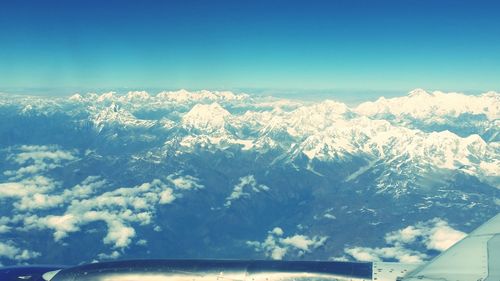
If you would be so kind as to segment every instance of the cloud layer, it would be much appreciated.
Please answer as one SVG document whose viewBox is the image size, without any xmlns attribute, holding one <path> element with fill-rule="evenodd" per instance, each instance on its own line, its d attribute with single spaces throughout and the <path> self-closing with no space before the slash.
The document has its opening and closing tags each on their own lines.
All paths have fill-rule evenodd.
<svg viewBox="0 0 500 281">
<path fill-rule="evenodd" d="M 367 247 L 353 247 L 345 249 L 345 253 L 351 256 L 358 261 L 377 261 L 396 260 L 405 263 L 417 263 L 428 259 L 428 255 L 415 249 L 423 246 L 428 250 L 444 251 L 466 236 L 466 234 L 450 227 L 446 221 L 437 218 L 426 222 L 421 222 L 396 231 L 385 234 L 385 241 L 390 246 L 373 248 Z"/>
<path fill-rule="evenodd" d="M 254 241 L 246 241 L 247 245 L 251 247 L 256 251 L 264 253 L 266 257 L 276 260 L 282 260 L 287 255 L 302 256 L 324 245 L 328 237 L 326 236 L 318 236 L 308 237 L 310 236 L 296 234 L 292 236 L 284 237 L 284 232 L 281 228 L 277 227 L 268 232 L 266 239 L 262 242 Z"/>
<path fill-rule="evenodd" d="M 7 182 L 0 183 L 0 200 L 4 204 L 12 204 L 12 214 L 0 217 L 0 234 L 6 235 L 14 231 L 22 231 L 49 230 L 53 232 L 54 241 L 64 244 L 64 239 L 72 233 L 79 232 L 83 226 L 96 222 L 104 222 L 106 226 L 106 233 L 102 240 L 105 245 L 110 245 L 112 249 L 122 250 L 129 247 L 136 235 L 136 225 L 151 225 L 157 206 L 171 204 L 177 199 L 176 191 L 180 192 L 200 189 L 204 187 L 197 178 L 189 175 L 184 175 L 180 172 L 165 176 L 164 180 L 157 179 L 138 185 L 130 187 L 113 187 L 113 184 L 99 176 L 89 176 L 79 183 L 70 187 L 65 187 L 63 182 L 56 181 L 49 177 L 51 171 L 57 168 L 65 166 L 78 159 L 74 151 L 63 150 L 56 146 L 21 146 L 10 150 L 7 160 L 13 169 L 8 170 L 3 174 L 9 178 Z M 19 249 L 13 241 L 0 244 L 0 257 L 17 260 L 19 262 L 40 256 L 40 253 Z M 101 253 L 98 257 L 117 258 L 122 251 L 112 251 L 110 255 Z M 140 244 L 147 244 L 146 240 L 140 238 Z"/>
<path fill-rule="evenodd" d="M 246 197 L 250 197 L 252 193 L 258 193 L 262 191 L 269 191 L 270 188 L 267 186 L 262 184 L 258 184 L 254 176 L 252 175 L 249 175 L 239 178 L 239 182 L 234 186 L 233 190 L 230 195 L 226 198 L 225 207 L 230 207 L 233 201 Z"/>
</svg>

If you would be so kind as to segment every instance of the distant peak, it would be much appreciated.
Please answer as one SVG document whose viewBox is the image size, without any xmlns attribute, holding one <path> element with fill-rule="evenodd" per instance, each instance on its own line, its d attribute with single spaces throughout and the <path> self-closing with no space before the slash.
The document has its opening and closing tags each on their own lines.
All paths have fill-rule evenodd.
<svg viewBox="0 0 500 281">
<path fill-rule="evenodd" d="M 80 93 L 76 93 L 69 97 L 69 100 L 74 101 L 82 101 L 83 99 L 82 95 L 78 94 Z"/>
<path fill-rule="evenodd" d="M 207 132 L 211 132 L 220 131 L 224 128 L 226 121 L 226 117 L 232 115 L 218 103 L 215 102 L 211 104 L 197 104 L 188 112 L 183 116 L 182 121 L 184 125 L 188 127 L 200 129 Z"/>
<path fill-rule="evenodd" d="M 189 115 L 193 114 L 207 116 L 209 115 L 226 116 L 230 115 L 231 114 L 218 103 L 214 102 L 215 103 L 207 104 L 197 104 L 186 114 Z"/>
<path fill-rule="evenodd" d="M 114 97 L 116 93 L 117 92 L 112 91 L 110 92 L 104 93 L 99 96 L 98 95 L 97 101 L 100 102 L 107 100 L 112 100 Z"/>
<path fill-rule="evenodd" d="M 145 100 L 150 98 L 150 96 L 148 92 L 144 91 L 129 91 L 126 96 L 129 100 L 136 99 Z"/>
<path fill-rule="evenodd" d="M 426 91 L 424 89 L 418 88 L 409 92 L 408 95 L 410 97 L 427 97 L 431 95 Z"/>
<path fill-rule="evenodd" d="M 113 112 L 118 112 L 120 110 L 120 106 L 117 104 L 113 102 L 108 108 Z"/>
</svg>

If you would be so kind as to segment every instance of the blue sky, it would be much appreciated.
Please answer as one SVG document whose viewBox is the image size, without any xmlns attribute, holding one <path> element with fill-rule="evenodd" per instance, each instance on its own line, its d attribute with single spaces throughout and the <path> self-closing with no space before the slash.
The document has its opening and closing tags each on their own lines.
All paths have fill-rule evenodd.
<svg viewBox="0 0 500 281">
<path fill-rule="evenodd" d="M 468 91 L 500 90 L 500 4 L 490 1 L 403 0 L 399 1 L 348 0 L 342 1 L 207 1 L 81 1 L 25 0 L 21 1 L 3 1 L 0 10 L 0 89 L 66 89 L 119 88 L 142 89 L 160 88 L 171 89 L 281 89 L 300 92 L 329 90 L 359 92 L 407 91 L 416 88 Z"/>
</svg>

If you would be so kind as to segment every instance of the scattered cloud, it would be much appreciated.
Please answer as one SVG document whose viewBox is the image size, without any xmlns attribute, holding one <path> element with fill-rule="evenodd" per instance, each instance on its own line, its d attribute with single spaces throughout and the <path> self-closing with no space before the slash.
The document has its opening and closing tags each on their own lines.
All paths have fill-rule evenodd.
<svg viewBox="0 0 500 281">
<path fill-rule="evenodd" d="M 159 204 L 170 204 L 177 199 L 174 189 L 157 179 L 132 187 L 123 187 L 112 189 L 110 183 L 97 176 L 89 176 L 80 183 L 68 188 L 64 187 L 63 183 L 55 181 L 43 174 L 65 163 L 77 159 L 74 153 L 70 151 L 62 150 L 55 146 L 22 146 L 15 149 L 16 153 L 11 154 L 6 158 L 12 164 L 21 166 L 16 170 L 9 170 L 3 174 L 10 177 L 8 182 L 0 183 L 0 199 L 8 199 L 12 204 L 15 215 L 11 217 L 0 217 L 0 233 L 10 232 L 14 229 L 20 231 L 30 231 L 34 229 L 48 229 L 53 231 L 54 241 L 60 242 L 71 233 L 80 231 L 81 227 L 90 223 L 100 221 L 104 222 L 108 228 L 102 240 L 104 244 L 110 244 L 113 248 L 120 249 L 128 247 L 136 235 L 135 224 L 144 225 L 150 224 L 152 219 Z M 196 177 L 175 175 L 168 176 L 168 181 L 177 189 L 189 190 L 203 188 Z M 4 253 L 15 253 L 18 257 L 25 257 L 31 252 L 15 251 L 13 245 L 3 243 Z M 43 210 L 45 212 L 33 212 Z M 14 254 L 8 255 L 12 258 Z"/>
<path fill-rule="evenodd" d="M 183 176 L 178 173 L 168 175 L 167 179 L 173 184 L 176 189 L 186 190 L 197 189 L 201 189 L 205 187 L 203 185 L 199 183 L 199 179 L 195 177 L 188 175 Z"/>
<path fill-rule="evenodd" d="M 18 261 L 19 262 L 29 260 L 37 257 L 40 256 L 40 253 L 24 249 L 21 249 L 15 246 L 14 242 L 10 241 L 5 241 L 7 242 L 0 242 L 0 258 L 6 258 L 12 260 Z"/>
<path fill-rule="evenodd" d="M 146 243 L 148 243 L 146 239 L 141 239 L 137 241 L 136 244 L 140 246 L 144 246 L 148 244 Z"/>
<path fill-rule="evenodd" d="M 39 175 L 16 182 L 10 182 L 0 183 L 0 198 L 22 198 L 33 194 L 40 193 L 44 193 L 48 192 L 52 190 L 56 187 L 56 183 L 51 179 L 44 176 Z"/>
<path fill-rule="evenodd" d="M 116 251 L 113 251 L 109 254 L 102 253 L 98 254 L 98 259 L 103 260 L 111 260 L 119 258 L 121 255 L 121 253 L 115 250 Z"/>
<path fill-rule="evenodd" d="M 345 253 L 351 256 L 357 260 L 363 262 L 374 261 L 393 260 L 397 260 L 403 263 L 417 263 L 427 259 L 427 255 L 424 254 L 417 251 L 407 249 L 399 245 L 391 247 L 375 248 L 361 247 L 357 247 L 345 249 Z"/>
<path fill-rule="evenodd" d="M 11 232 L 10 231 L 12 228 L 6 225 L 0 225 L 0 234 L 5 233 Z"/>
<path fill-rule="evenodd" d="M 4 172 L 5 176 L 11 177 L 10 180 L 15 180 L 25 176 L 43 173 L 61 166 L 63 162 L 77 160 L 77 158 L 74 151 L 63 150 L 56 146 L 21 145 L 17 150 L 17 153 L 9 155 L 6 159 L 22 167 L 17 170 L 8 170 Z"/>
<path fill-rule="evenodd" d="M 466 234 L 450 227 L 447 222 L 438 218 L 425 222 L 420 222 L 414 225 L 406 227 L 402 229 L 385 234 L 385 241 L 390 246 L 377 248 L 363 247 L 354 247 L 345 249 L 345 253 L 359 261 L 371 261 L 398 260 L 399 262 L 412 263 L 422 262 L 430 257 L 414 248 L 423 248 L 430 250 L 444 251 L 466 236 Z"/>
<path fill-rule="evenodd" d="M 434 227 L 430 228 L 426 234 L 425 232 L 425 242 L 428 249 L 438 250 L 439 251 L 443 251 L 447 249 L 465 237 L 466 233 L 456 230 L 452 228 L 444 221 L 440 219 L 436 219 L 432 221 L 435 223 Z"/>
<path fill-rule="evenodd" d="M 267 233 L 269 234 L 263 242 L 253 241 L 247 241 L 247 245 L 254 248 L 257 252 L 263 252 L 265 256 L 275 260 L 280 260 L 284 258 L 284 256 L 293 251 L 297 256 L 301 256 L 312 251 L 312 250 L 323 246 L 327 239 L 327 236 L 315 236 L 311 237 L 304 235 L 295 235 L 283 238 L 284 232 L 281 228 L 277 227 Z"/>
<path fill-rule="evenodd" d="M 325 218 L 335 220 L 336 218 L 336 216 L 329 213 L 327 213 L 322 216 Z"/>
<path fill-rule="evenodd" d="M 10 148 L 14 153 L 9 154 L 6 159 L 8 163 L 19 166 L 17 170 L 7 170 L 3 174 L 9 178 L 6 182 L 0 183 L 0 199 L 5 198 L 12 199 L 14 208 L 18 211 L 53 208 L 63 203 L 64 199 L 63 195 L 53 196 L 49 196 L 48 194 L 61 187 L 61 183 L 47 177 L 45 173 L 57 167 L 61 167 L 65 162 L 78 159 L 73 151 L 63 150 L 56 146 L 50 146 L 25 145 L 18 147 Z"/>
<path fill-rule="evenodd" d="M 172 189 L 157 179 L 151 182 L 132 187 L 124 187 L 99 194 L 94 194 L 108 183 L 97 177 L 89 177 L 81 183 L 59 194 L 50 195 L 44 194 L 48 201 L 56 198 L 65 204 L 64 213 L 44 216 L 31 215 L 23 217 L 24 230 L 39 229 L 50 229 L 54 231 L 53 235 L 55 241 L 60 241 L 71 233 L 79 231 L 81 226 L 92 222 L 101 221 L 105 222 L 107 227 L 107 233 L 103 240 L 103 244 L 110 244 L 115 248 L 127 248 L 137 233 L 131 224 L 138 224 L 143 225 L 150 224 L 157 204 L 170 204 L 176 199 Z"/>
<path fill-rule="evenodd" d="M 173 190 L 169 188 L 165 188 L 160 194 L 160 198 L 159 203 L 162 204 L 168 204 L 173 202 L 176 198 L 174 194 L 173 195 Z"/>
<path fill-rule="evenodd" d="M 243 197 L 250 197 L 250 191 L 256 192 L 267 191 L 270 189 L 268 186 L 262 184 L 258 184 L 254 176 L 252 175 L 247 175 L 239 179 L 239 183 L 235 185 L 231 194 L 226 198 L 225 207 L 231 207 L 232 201 L 237 200 Z"/>
<path fill-rule="evenodd" d="M 347 257 L 348 256 L 343 255 L 344 256 L 332 257 L 328 259 L 332 261 L 347 262 L 351 260 Z"/>
<path fill-rule="evenodd" d="M 288 237 L 281 240 L 281 241 L 284 245 L 288 245 L 302 250 L 307 252 L 311 248 L 316 248 L 322 245 L 323 245 L 327 238 L 328 237 L 320 237 L 322 238 L 316 237 L 316 236 L 311 239 L 310 240 L 308 236 L 302 235 L 293 235 L 295 236 Z"/>
</svg>

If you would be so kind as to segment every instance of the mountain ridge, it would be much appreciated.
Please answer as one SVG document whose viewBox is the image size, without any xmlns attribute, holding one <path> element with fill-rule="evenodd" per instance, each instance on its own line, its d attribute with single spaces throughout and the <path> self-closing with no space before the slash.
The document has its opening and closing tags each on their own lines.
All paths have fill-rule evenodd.
<svg viewBox="0 0 500 281">
<path fill-rule="evenodd" d="M 431 229 L 440 225 L 462 226 L 461 231 L 467 231 L 500 209 L 500 143 L 496 136 L 498 120 L 486 117 L 498 115 L 498 93 L 493 93 L 463 98 L 493 103 L 478 111 L 480 107 L 456 107 L 464 112 L 451 112 L 448 105 L 431 104 L 437 94 L 417 90 L 403 98 L 388 99 L 383 104 L 410 102 L 406 107 L 417 106 L 411 99 L 431 99 L 429 109 L 422 115 L 396 114 L 400 108 L 380 114 L 377 107 L 368 113 L 335 101 L 300 101 L 222 92 L 180 90 L 153 95 L 140 91 L 120 95 L 113 92 L 57 98 L 24 97 L 0 95 L 0 171 L 0 247 L 8 248 L 14 254 L 0 257 L 0 263 L 87 261 L 120 258 L 214 257 L 221 258 L 358 259 L 361 251 L 376 253 L 378 248 L 388 247 L 383 237 L 411 225 Z M 436 253 L 417 243 L 395 250 L 416 252 L 416 258 L 432 257 Z M 316 247 L 302 251 L 291 243 L 280 243 L 291 237 L 318 243 Z M 267 238 L 283 249 L 282 255 L 272 255 L 274 248 L 264 244 Z M 89 247 L 84 253 L 78 247 L 82 242 Z M 394 261 L 402 257 L 392 256 L 384 259 Z M 366 236 L 367 233 L 381 233 L 377 236 Z M 36 243 L 39 238 L 47 243 Z"/>
</svg>

